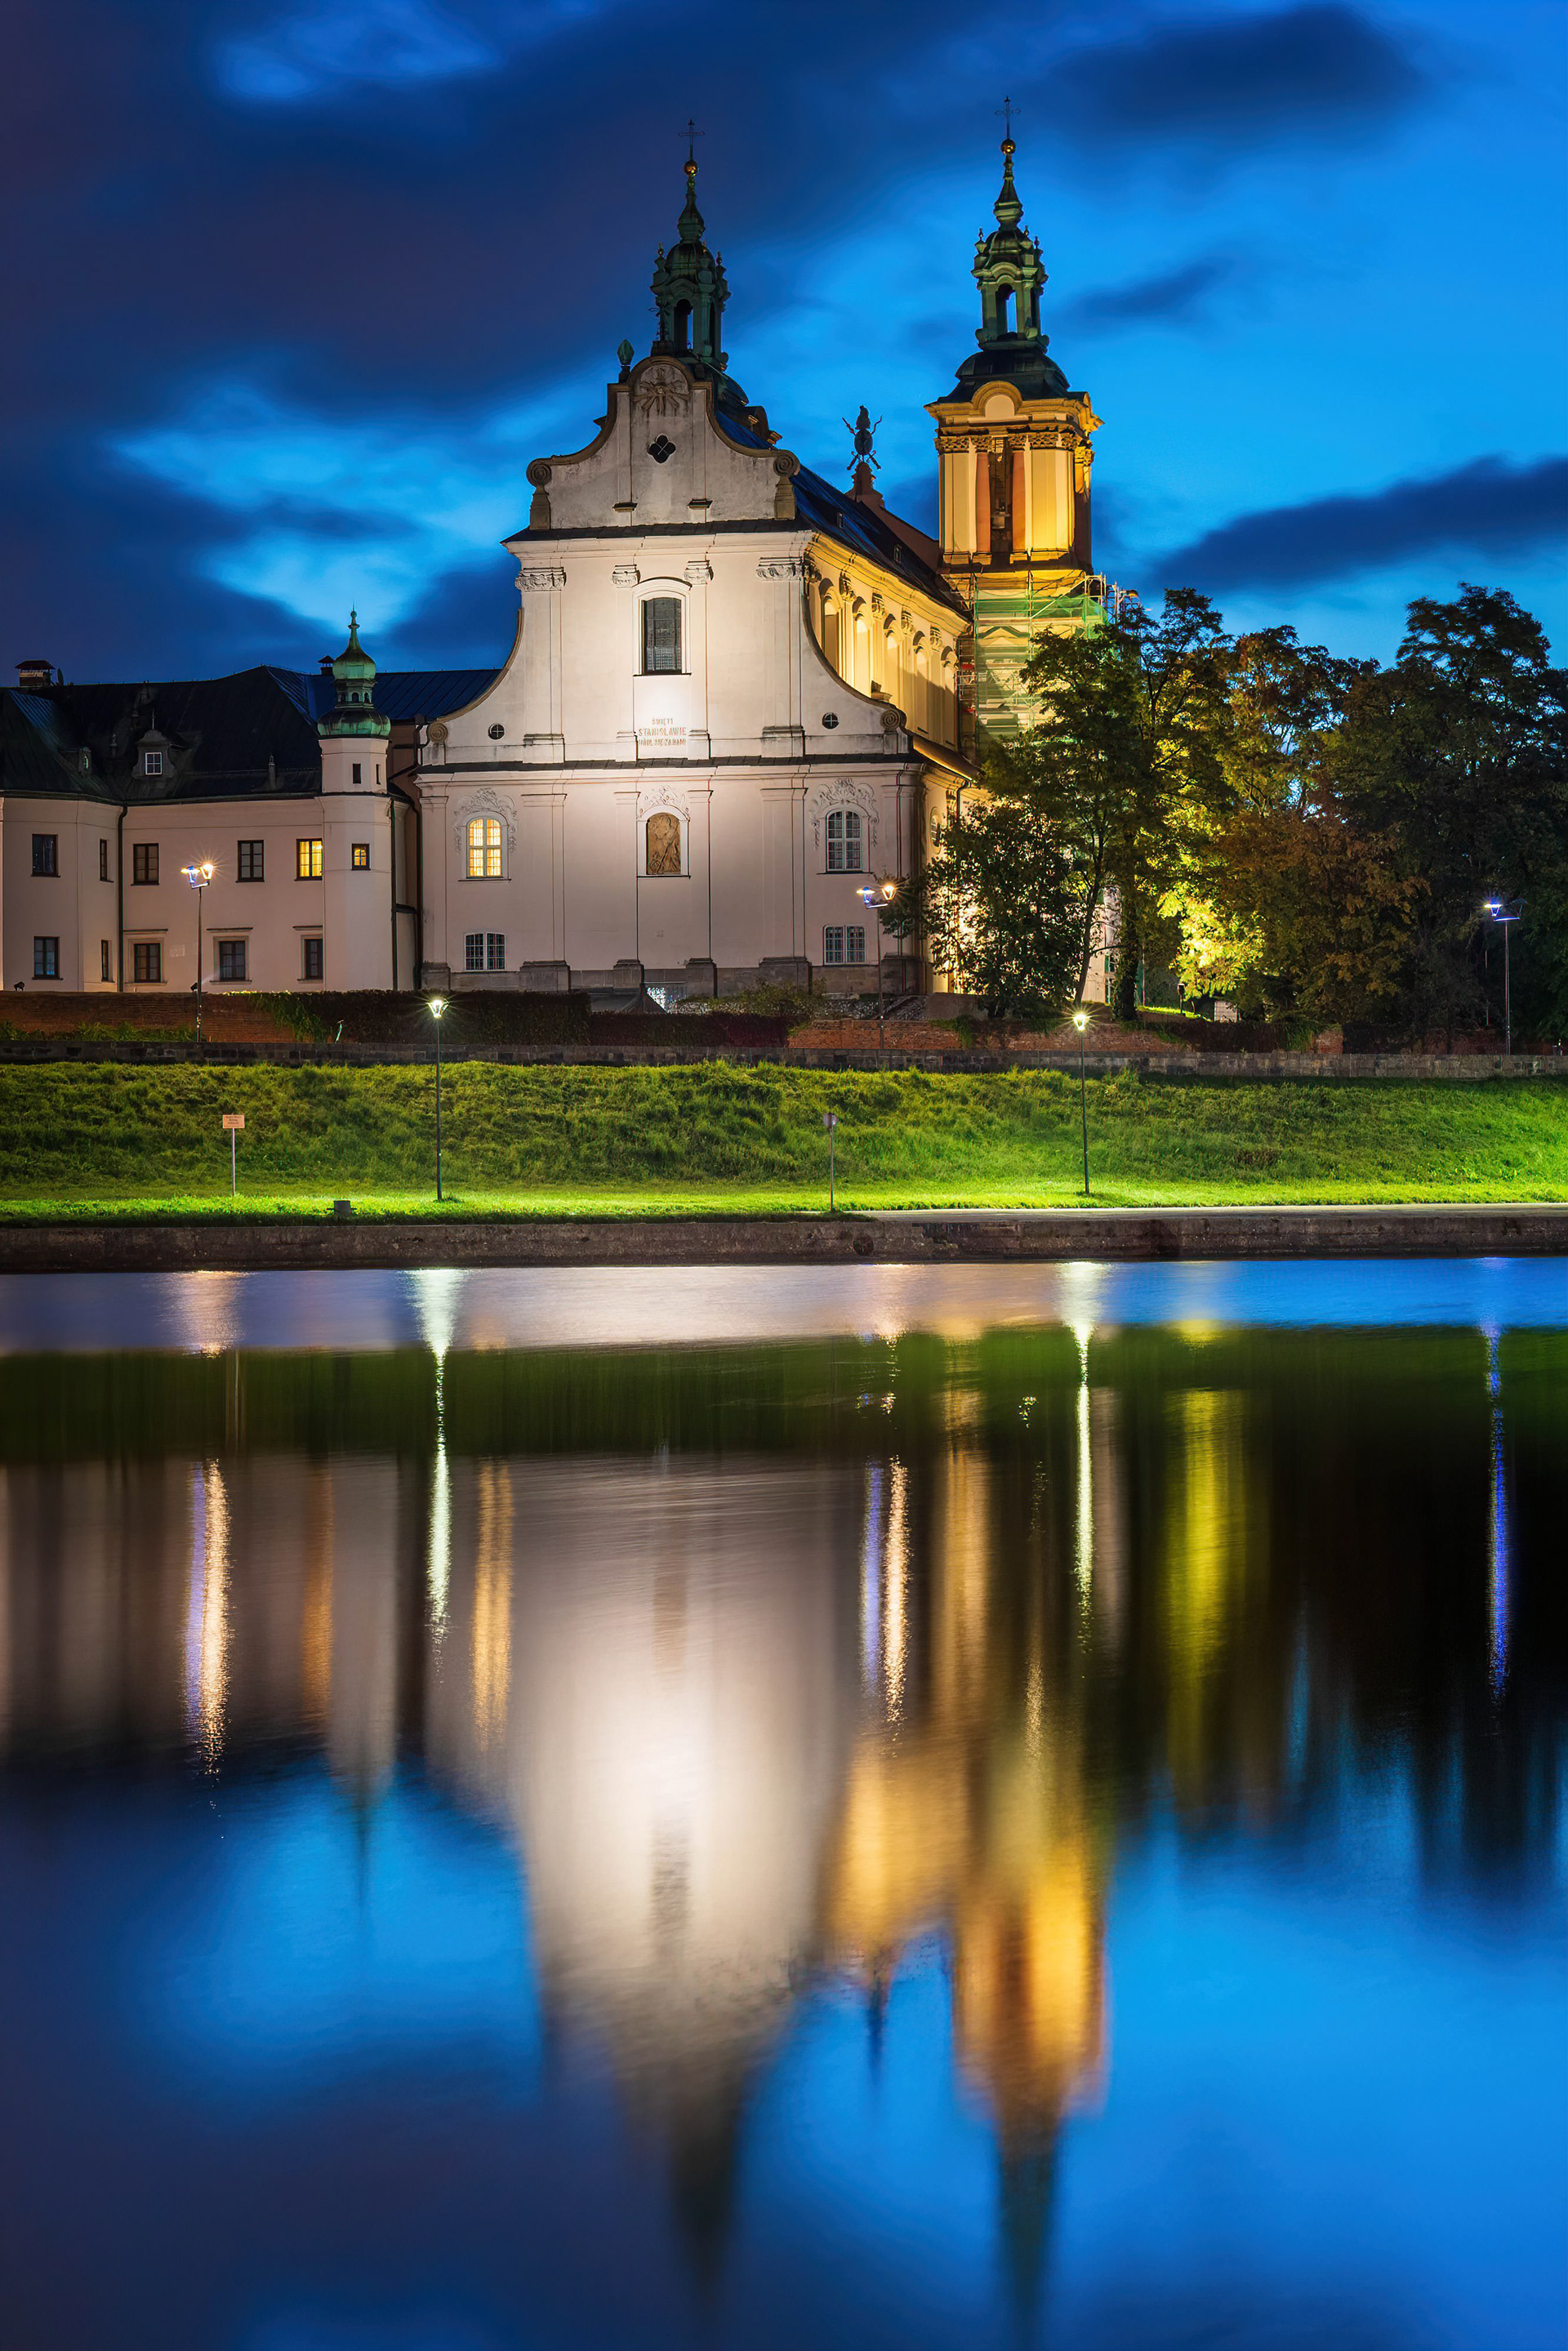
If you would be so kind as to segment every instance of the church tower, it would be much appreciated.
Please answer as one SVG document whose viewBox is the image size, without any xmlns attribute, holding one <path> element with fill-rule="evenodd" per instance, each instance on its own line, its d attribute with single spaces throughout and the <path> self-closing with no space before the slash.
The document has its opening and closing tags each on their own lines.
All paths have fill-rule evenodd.
<svg viewBox="0 0 1568 2351">
<path fill-rule="evenodd" d="M 928 406 L 937 425 L 942 569 L 970 603 L 973 616 L 974 715 L 977 736 L 1007 740 L 1033 716 L 1033 705 L 1020 684 L 1021 671 L 1043 632 L 1091 625 L 1103 610 L 1103 588 L 1093 573 L 1090 532 L 1091 434 L 1100 423 L 1085 393 L 1075 391 L 1052 358 L 1040 322 L 1040 302 L 1046 277 L 1039 243 L 1026 230 L 1013 176 L 1014 141 L 1002 141 L 1003 180 L 993 207 L 997 227 L 978 238 L 972 270 L 981 298 L 976 351 L 961 363 L 953 391 Z"/>
</svg>

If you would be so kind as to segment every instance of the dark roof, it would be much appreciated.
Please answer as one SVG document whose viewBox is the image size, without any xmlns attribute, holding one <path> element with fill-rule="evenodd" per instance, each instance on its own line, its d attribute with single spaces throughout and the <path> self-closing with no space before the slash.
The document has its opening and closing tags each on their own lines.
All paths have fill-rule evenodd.
<svg viewBox="0 0 1568 2351">
<path fill-rule="evenodd" d="M 792 478 L 798 516 L 813 528 L 909 580 L 912 585 L 969 619 L 968 608 L 949 582 L 925 564 L 880 516 L 804 465 Z M 742 446 L 763 449 L 772 445 L 727 409 L 715 409 L 717 420 L 725 435 Z"/>
<path fill-rule="evenodd" d="M 56 792 L 143 802 L 186 798 L 248 798 L 269 789 L 284 797 L 313 793 L 319 786 L 320 753 L 316 721 L 336 706 L 337 683 L 329 674 L 299 673 L 266 665 L 215 679 L 141 684 L 57 685 L 40 691 L 0 690 L 0 790 L 34 794 Z M 393 720 L 440 715 L 476 699 L 498 673 L 487 670 L 385 672 L 376 680 L 376 705 Z M 139 774 L 139 747 L 149 736 L 166 747 L 163 775 L 155 778 Z M 89 769 L 80 768 L 82 752 L 89 754 Z"/>
</svg>

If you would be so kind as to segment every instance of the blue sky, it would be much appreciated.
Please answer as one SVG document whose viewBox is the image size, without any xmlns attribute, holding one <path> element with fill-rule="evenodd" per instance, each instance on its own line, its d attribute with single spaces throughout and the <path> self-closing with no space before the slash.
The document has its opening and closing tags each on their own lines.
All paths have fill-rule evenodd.
<svg viewBox="0 0 1568 2351">
<path fill-rule="evenodd" d="M 928 401 L 947 389 L 979 315 L 968 263 L 996 190 L 1002 95 L 1016 100 L 1019 184 L 1051 275 L 1044 310 L 1054 356 L 1097 408 L 1096 558 L 1127 585 L 1205 587 L 1236 625 L 1282 619 L 1343 652 L 1391 653 L 1408 599 L 1473 579 L 1511 587 L 1563 642 L 1568 627 L 1568 192 L 1563 124 L 1568 16 L 1554 3 L 1174 6 L 1162 0 L 969 5 L 630 5 L 603 0 L 19 0 L 8 49 L 31 100 L 8 140 L 12 288 L 0 447 L 11 559 L 0 575 L 9 661 L 41 654 L 78 679 L 203 674 L 267 659 L 314 664 L 357 602 L 377 656 L 395 664 L 499 660 L 511 640 L 515 595 L 496 540 L 527 515 L 526 461 L 590 438 L 619 337 L 648 345 L 651 256 L 680 209 L 680 124 L 697 115 L 703 209 L 733 287 L 726 329 L 732 370 L 804 462 L 837 475 L 848 446 L 840 419 L 869 404 L 890 502 L 928 523 L 935 505 Z"/>
</svg>

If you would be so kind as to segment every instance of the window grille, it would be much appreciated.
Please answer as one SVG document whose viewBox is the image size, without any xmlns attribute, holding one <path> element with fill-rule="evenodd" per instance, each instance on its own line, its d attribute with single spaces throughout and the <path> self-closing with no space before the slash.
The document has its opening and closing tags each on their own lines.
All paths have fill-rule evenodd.
<svg viewBox="0 0 1568 2351">
<path fill-rule="evenodd" d="M 866 932 L 863 925 L 826 926 L 824 933 L 824 964 L 830 966 L 860 965 L 865 962 Z"/>
<path fill-rule="evenodd" d="M 150 750 L 143 753 L 142 772 L 146 777 L 158 777 L 163 773 L 163 758 L 161 751 Z"/>
<path fill-rule="evenodd" d="M 465 969 L 470 973 L 483 972 L 484 966 L 484 934 L 481 932 L 465 935 Z"/>
<path fill-rule="evenodd" d="M 505 935 L 486 933 L 486 967 L 493 971 L 505 970 Z"/>
<path fill-rule="evenodd" d="M 369 869 L 370 862 L 370 850 L 369 842 L 356 842 L 351 845 L 351 869 L 357 871 L 366 871 Z"/>
<path fill-rule="evenodd" d="M 240 883 L 261 882 L 265 879 L 265 842 L 259 840 L 247 840 L 237 842 L 237 878 Z"/>
<path fill-rule="evenodd" d="M 857 872 L 862 871 L 862 820 L 858 811 L 839 810 L 829 813 L 826 825 L 826 862 L 828 872 Z"/>
<path fill-rule="evenodd" d="M 323 844 L 320 839 L 301 839 L 296 842 L 297 859 L 297 879 L 319 879 L 323 873 Z"/>
<path fill-rule="evenodd" d="M 475 818 L 467 826 L 467 871 L 469 878 L 503 878 L 503 830 L 499 818 Z"/>
<path fill-rule="evenodd" d="M 680 601 L 679 598 L 651 597 L 643 601 L 643 669 L 645 673 L 675 673 L 680 671 Z"/>
</svg>

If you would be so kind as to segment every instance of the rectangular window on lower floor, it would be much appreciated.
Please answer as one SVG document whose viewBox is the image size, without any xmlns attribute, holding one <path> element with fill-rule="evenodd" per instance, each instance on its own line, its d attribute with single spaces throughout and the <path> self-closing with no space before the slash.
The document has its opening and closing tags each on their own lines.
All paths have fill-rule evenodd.
<svg viewBox="0 0 1568 2351">
<path fill-rule="evenodd" d="M 826 926 L 824 933 L 824 964 L 828 966 L 858 965 L 865 963 L 865 926 L 857 925 Z"/>
<path fill-rule="evenodd" d="M 34 977 L 57 979 L 59 976 L 59 940 L 54 936 L 34 936 Z"/>
<path fill-rule="evenodd" d="M 324 966 L 323 940 L 318 937 L 307 938 L 302 941 L 303 953 L 302 977 L 308 981 L 319 981 L 323 978 Z"/>
<path fill-rule="evenodd" d="M 111 943 L 108 939 L 100 941 L 100 977 L 105 982 L 112 982 L 114 976 Z"/>
<path fill-rule="evenodd" d="M 465 970 L 470 973 L 505 970 L 505 935 L 492 933 L 465 934 Z"/>
<path fill-rule="evenodd" d="M 160 942 L 132 944 L 133 978 L 136 983 L 156 983 L 161 980 L 161 950 Z"/>
<path fill-rule="evenodd" d="M 247 978 L 248 942 L 244 939 L 221 940 L 217 943 L 218 963 L 218 977 L 221 981 L 244 981 Z"/>
</svg>

